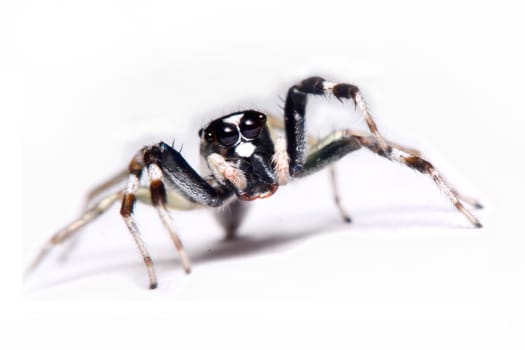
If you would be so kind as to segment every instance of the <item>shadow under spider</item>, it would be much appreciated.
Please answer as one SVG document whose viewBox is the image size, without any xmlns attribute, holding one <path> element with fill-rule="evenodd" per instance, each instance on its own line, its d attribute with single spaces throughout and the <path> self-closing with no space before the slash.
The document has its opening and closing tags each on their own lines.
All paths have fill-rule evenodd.
<svg viewBox="0 0 525 350">
<path fill-rule="evenodd" d="M 446 226 L 448 228 L 462 228 L 462 225 L 456 225 L 446 222 L 435 220 L 411 218 L 407 223 L 402 214 L 398 220 L 394 220 L 390 217 L 385 221 L 380 219 L 386 214 L 397 213 L 408 213 L 418 211 L 443 211 L 445 208 L 407 208 L 403 207 L 394 209 L 379 208 L 375 210 L 365 210 L 354 216 L 362 219 L 352 224 L 343 223 L 339 217 L 333 217 L 315 221 L 310 220 L 306 223 L 299 224 L 292 229 L 288 228 L 268 230 L 257 229 L 253 230 L 241 230 L 239 235 L 232 239 L 223 239 L 215 241 L 208 241 L 204 244 L 187 249 L 193 269 L 197 269 L 199 265 L 215 261 L 230 259 L 254 255 L 268 251 L 274 251 L 315 236 L 333 233 L 345 227 L 351 232 L 353 226 L 356 230 L 389 228 L 426 227 L 433 228 Z M 99 274 L 105 272 L 131 270 L 137 284 L 141 284 L 144 277 L 143 267 L 138 259 L 126 262 L 92 266 L 84 268 L 80 271 L 71 272 L 40 284 L 40 286 L 30 289 L 34 291 L 41 290 Z M 163 275 L 181 268 L 181 261 L 171 245 L 161 258 L 152 257 L 161 283 Z M 89 259 L 84 256 L 79 259 Z M 309 215 L 319 215 L 313 213 Z M 113 257 L 114 252 L 110 252 Z"/>
<path fill-rule="evenodd" d="M 231 239 L 224 239 L 198 252 L 193 251 L 191 254 L 192 263 L 199 264 L 217 260 L 229 259 L 247 255 L 252 255 L 263 252 L 285 247 L 293 243 L 315 236 L 330 233 L 334 228 L 346 226 L 347 224 L 333 220 L 322 222 L 308 228 L 294 232 L 284 231 L 274 231 L 270 233 L 266 231 L 242 231 L 239 236 Z"/>
<path fill-rule="evenodd" d="M 313 236 L 329 233 L 335 228 L 348 225 L 337 220 L 330 219 L 323 222 L 319 222 L 304 229 L 298 228 L 291 230 L 274 231 L 270 232 L 261 230 L 247 231 L 241 231 L 240 235 L 234 238 L 208 242 L 197 247 L 187 250 L 193 268 L 197 269 L 200 264 L 251 255 L 282 248 Z M 104 273 L 127 270 L 131 272 L 137 284 L 141 284 L 144 277 L 143 267 L 139 259 L 131 261 L 112 263 L 103 265 L 100 263 L 94 266 L 84 266 L 76 271 L 67 271 L 66 273 L 36 284 L 28 290 L 29 292 L 43 290 Z M 170 245 L 164 257 L 157 258 L 152 254 L 153 260 L 160 283 L 162 283 L 162 276 L 170 272 L 177 271 L 181 266 L 180 258 Z M 94 257 L 76 257 L 82 260 L 86 259 L 90 260 Z M 54 265 L 62 265 L 64 262 L 58 262 Z M 114 257 L 114 252 L 110 253 Z"/>
</svg>

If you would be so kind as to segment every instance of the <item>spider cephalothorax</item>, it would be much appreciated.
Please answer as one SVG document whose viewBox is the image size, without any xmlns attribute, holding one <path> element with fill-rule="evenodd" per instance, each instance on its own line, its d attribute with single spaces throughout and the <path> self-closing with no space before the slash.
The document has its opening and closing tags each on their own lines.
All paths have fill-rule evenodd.
<svg viewBox="0 0 525 350">
<path fill-rule="evenodd" d="M 240 200 L 251 200 L 268 196 L 274 193 L 279 185 L 274 174 L 272 160 L 275 150 L 266 121 L 268 117 L 263 113 L 253 110 L 247 110 L 228 115 L 212 121 L 207 127 L 200 130 L 199 135 L 201 139 L 201 155 L 206 161 L 209 169 L 217 181 L 222 185 L 231 187 Z"/>
<path fill-rule="evenodd" d="M 356 85 L 331 82 L 319 77 L 311 77 L 291 87 L 288 91 L 284 108 L 284 117 L 281 121 L 254 110 L 247 110 L 230 114 L 214 120 L 199 131 L 201 155 L 209 171 L 209 175 L 200 175 L 190 166 L 179 152 L 163 142 L 142 148 L 132 159 L 126 172 L 121 173 L 94 189 L 88 196 L 88 203 L 111 186 L 128 178 L 126 187 L 104 197 L 89 208 L 81 217 L 53 236 L 35 260 L 30 269 L 34 268 L 47 253 L 52 246 L 63 242 L 80 228 L 104 212 L 116 201 L 121 200 L 121 214 L 145 262 L 150 280 L 150 288 L 156 288 L 157 282 L 152 261 L 142 239 L 137 225 L 132 214 L 137 200 L 154 205 L 181 256 L 185 271 L 190 272 L 190 264 L 177 234 L 168 215 L 168 209 L 185 210 L 206 207 L 228 207 L 216 213 L 229 238 L 234 236 L 244 215 L 247 201 L 264 198 L 274 194 L 277 189 L 295 178 L 304 177 L 332 164 L 349 153 L 364 148 L 391 161 L 400 163 L 430 177 L 459 211 L 476 227 L 481 227 L 481 223 L 464 206 L 462 202 L 478 207 L 482 206 L 476 201 L 462 195 L 447 184 L 433 165 L 422 157 L 418 151 L 384 139 L 380 133 Z M 357 132 L 350 129 L 338 130 L 319 140 L 305 134 L 305 114 L 308 95 L 335 96 L 339 101 L 351 99 L 366 121 L 370 133 Z M 330 166 L 336 206 L 345 221 L 350 222 L 350 218 L 340 204 L 335 178 L 334 168 Z M 142 186 L 140 180 L 146 172 L 150 187 Z M 282 136 L 276 136 L 272 129 L 277 129 Z"/>
</svg>

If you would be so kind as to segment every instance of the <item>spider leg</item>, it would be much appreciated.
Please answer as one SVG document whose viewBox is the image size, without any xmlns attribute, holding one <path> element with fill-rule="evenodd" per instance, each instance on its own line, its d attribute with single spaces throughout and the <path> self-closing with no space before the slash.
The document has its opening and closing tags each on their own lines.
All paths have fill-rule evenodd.
<svg viewBox="0 0 525 350">
<path fill-rule="evenodd" d="M 94 199 L 115 185 L 124 183 L 129 173 L 128 169 L 123 169 L 96 186 L 90 190 L 86 195 L 84 199 L 84 209 L 87 209 L 91 204 Z"/>
<path fill-rule="evenodd" d="M 114 186 L 123 183 L 126 178 L 129 170 L 125 169 L 120 171 L 90 190 L 86 195 L 84 199 L 83 212 L 89 209 L 94 199 Z M 69 258 L 72 253 L 77 247 L 81 237 L 81 235 L 75 235 L 68 240 L 59 258 L 60 261 L 64 262 L 69 259 Z"/>
<path fill-rule="evenodd" d="M 434 166 L 428 161 L 420 157 L 411 155 L 400 150 L 394 149 L 392 153 L 389 157 L 389 159 L 396 161 L 420 172 L 420 173 L 429 175 L 441 190 L 455 206 L 457 210 L 463 214 L 476 228 L 481 228 L 482 225 L 478 219 L 464 207 L 457 195 L 457 191 L 450 187 Z"/>
<path fill-rule="evenodd" d="M 77 237 L 74 235 L 79 232 L 81 228 L 94 220 L 109 209 L 115 202 L 122 198 L 122 192 L 120 191 L 108 195 L 100 200 L 89 209 L 84 212 L 80 217 L 55 234 L 49 239 L 29 266 L 25 272 L 25 276 L 29 275 L 33 271 L 34 271 L 48 255 L 52 249 L 54 247 L 62 243 L 71 238 Z"/>
<path fill-rule="evenodd" d="M 339 193 L 340 193 L 338 184 L 337 180 L 336 167 L 332 164 L 329 169 L 330 171 L 330 177 L 333 195 L 334 195 L 334 201 L 337 208 L 341 216 L 345 222 L 349 223 L 353 222 L 350 216 L 346 211 L 342 205 Z"/>
<path fill-rule="evenodd" d="M 334 162 L 338 160 L 347 154 L 361 148 L 359 141 L 352 135 L 345 131 L 337 131 L 318 141 L 312 147 L 307 156 L 303 167 L 301 171 L 294 176 L 299 177 L 303 177 L 318 171 L 327 166 L 329 166 L 331 182 L 335 205 L 344 221 L 348 223 L 352 221 L 350 216 L 343 207 L 341 203 L 336 173 L 336 168 Z"/>
<path fill-rule="evenodd" d="M 227 161 L 224 157 L 216 153 L 212 153 L 207 158 L 208 167 L 213 175 L 211 182 L 218 184 L 225 184 L 228 180 L 238 191 L 243 191 L 247 185 L 247 180 L 245 174 L 232 162 Z M 219 224 L 223 227 L 226 239 L 234 239 L 237 233 L 237 230 L 245 216 L 249 206 L 247 201 L 243 201 L 233 198 L 215 211 L 214 215 Z"/>
<path fill-rule="evenodd" d="M 394 142 L 390 140 L 385 140 L 392 149 L 397 149 L 397 151 L 403 152 L 412 156 L 421 158 L 423 157 L 422 152 L 414 148 Z M 458 199 L 467 204 L 477 209 L 482 209 L 483 205 L 476 199 L 465 195 L 461 193 L 457 190 L 449 186 L 451 191 Z M 353 134 L 359 137 L 363 138 L 370 137 L 368 134 L 360 133 L 354 131 Z M 376 147 L 373 147 L 376 153 L 380 150 Z"/>
<path fill-rule="evenodd" d="M 459 192 L 454 188 L 450 188 L 451 192 L 460 200 L 463 202 L 468 204 L 473 207 L 477 209 L 483 209 L 484 207 L 477 199 L 467 196 Z"/>
<path fill-rule="evenodd" d="M 350 130 L 341 130 L 332 133 L 322 139 L 309 151 L 301 171 L 295 174 L 295 177 L 305 177 L 326 167 L 326 166 L 333 165 L 333 163 L 348 154 L 359 149 L 363 146 L 358 137 Z"/>
<path fill-rule="evenodd" d="M 295 174 L 300 172 L 305 160 L 305 115 L 308 95 L 312 95 L 333 96 L 340 100 L 345 99 L 351 99 L 355 102 L 356 107 L 363 115 L 370 131 L 376 138 L 378 144 L 382 150 L 386 153 L 390 152 L 391 147 L 379 132 L 378 128 L 367 107 L 358 87 L 354 85 L 343 83 L 335 83 L 327 81 L 320 77 L 311 77 L 291 87 L 288 91 L 285 103 L 284 112 L 284 117 L 285 131 L 287 143 L 287 149 L 290 159 L 289 171 L 291 176 L 295 176 Z"/>
<path fill-rule="evenodd" d="M 157 288 L 157 281 L 152 260 L 140 236 L 140 232 L 132 214 L 136 200 L 139 187 L 139 181 L 144 170 L 147 169 L 150 181 L 150 188 L 151 202 L 156 209 L 160 218 L 168 232 L 181 257 L 185 271 L 190 273 L 190 265 L 181 241 L 176 232 L 167 211 L 168 197 L 165 184 L 176 188 L 186 200 L 199 205 L 217 207 L 223 204 L 224 200 L 234 193 L 229 187 L 213 187 L 195 172 L 184 159 L 181 154 L 165 143 L 161 143 L 142 149 L 132 160 L 129 167 L 129 176 L 128 185 L 123 197 L 121 209 L 121 214 L 144 260 L 150 280 L 150 289 Z"/>
<path fill-rule="evenodd" d="M 461 193 L 457 190 L 449 185 L 448 185 L 452 193 L 461 201 L 477 209 L 482 209 L 483 205 L 476 199 L 465 195 Z M 389 140 L 386 140 L 388 144 L 393 148 L 391 149 L 396 149 L 409 155 L 415 157 L 423 158 L 422 154 L 419 150 L 409 147 L 393 142 Z"/>
<path fill-rule="evenodd" d="M 420 157 L 423 155 L 422 154 L 419 150 L 403 145 L 393 142 L 389 140 L 386 140 L 386 141 L 391 148 L 395 148 L 411 155 Z"/>
<path fill-rule="evenodd" d="M 130 163 L 129 168 L 129 175 L 127 187 L 123 196 L 120 212 L 129 231 L 145 263 L 150 282 L 150 289 L 155 289 L 157 286 L 157 280 L 152 260 L 143 240 L 141 238 L 139 229 L 133 216 L 133 213 L 136 200 L 136 194 L 139 187 L 139 183 L 144 169 L 144 160 L 143 156 L 144 148 L 134 156 L 134 157 Z"/>
<path fill-rule="evenodd" d="M 34 271 L 44 260 L 55 246 L 72 242 L 78 242 L 79 234 L 84 227 L 99 217 L 113 206 L 118 200 L 122 200 L 123 192 L 119 190 L 103 197 L 90 207 L 83 212 L 81 216 L 49 238 L 37 255 L 26 269 L 24 273 L 26 277 Z M 191 210 L 201 207 L 197 204 L 189 201 L 175 192 L 171 191 L 167 193 L 168 202 L 167 207 L 174 210 Z M 136 199 L 147 204 L 151 205 L 151 198 L 149 188 L 139 187 L 136 193 Z M 71 253 L 71 245 L 64 247 L 66 253 Z M 63 261 L 65 255 L 61 255 L 59 259 Z"/>
<path fill-rule="evenodd" d="M 149 148 L 145 153 L 144 158 L 147 164 L 155 163 L 159 166 L 163 173 L 165 182 L 178 190 L 180 194 L 192 202 L 203 206 L 212 207 L 218 207 L 222 205 L 224 201 L 234 194 L 233 189 L 226 185 L 219 184 L 212 186 L 193 169 L 185 160 L 179 152 L 175 150 L 165 143 L 162 142 Z"/>
<path fill-rule="evenodd" d="M 84 201 L 84 211 L 87 211 L 93 200 L 107 190 L 116 185 L 124 182 L 129 173 L 129 169 L 125 169 L 120 171 L 90 190 L 86 195 Z M 167 207 L 171 209 L 180 210 L 187 210 L 194 209 L 199 206 L 178 195 L 174 192 L 170 191 L 167 195 L 168 199 Z M 59 260 L 66 261 L 78 245 L 81 235 L 73 235 L 66 243 Z M 148 204 L 152 204 L 150 198 L 150 193 L 144 188 L 139 188 L 136 195 L 137 199 Z"/>
<path fill-rule="evenodd" d="M 330 181 L 333 194 L 334 202 L 343 220 L 348 223 L 352 222 L 351 218 L 343 207 L 341 203 L 340 197 L 340 193 L 337 179 L 337 170 L 335 164 L 331 164 L 330 167 Z M 275 130 L 275 129 L 284 131 L 285 125 L 283 120 L 272 115 L 268 114 L 268 123 L 271 131 Z M 306 144 L 311 147 L 314 147 L 319 141 L 318 139 L 310 134 L 305 135 L 306 140 Z M 286 148 L 284 143 L 283 150 L 286 153 Z M 279 181 L 286 183 L 288 175 L 287 173 L 286 180 L 284 181 Z M 272 136 L 276 139 L 278 139 L 276 135 Z M 278 149 L 278 145 L 279 141 L 277 141 L 276 145 Z M 278 174 L 281 172 L 277 171 L 276 173 Z"/>
<path fill-rule="evenodd" d="M 392 148 L 390 153 L 386 154 L 381 150 L 376 139 L 372 136 L 367 137 L 360 135 L 360 142 L 370 150 L 388 159 L 405 165 L 423 174 L 429 175 L 440 189 L 463 215 L 477 228 L 481 228 L 482 225 L 477 218 L 466 209 L 461 200 L 475 208 L 479 209 L 483 208 L 482 204 L 475 199 L 464 195 L 448 184 L 447 182 L 432 164 L 421 156 L 419 152 L 407 147 L 399 148 L 394 143 L 390 143 Z"/>
<path fill-rule="evenodd" d="M 454 205 L 458 211 L 462 214 L 477 228 L 483 227 L 478 219 L 464 207 L 460 199 L 469 197 L 457 196 L 457 191 L 450 187 L 437 170 L 430 162 L 419 156 L 407 152 L 401 149 L 397 148 L 391 143 L 389 145 L 391 151 L 387 153 L 381 148 L 379 140 L 373 135 L 366 135 L 348 130 L 341 130 L 333 133 L 319 142 L 319 143 L 311 152 L 308 156 L 301 172 L 295 175 L 301 178 L 321 169 L 331 163 L 341 158 L 347 154 L 360 148 L 363 146 L 375 153 L 388 159 L 405 165 L 423 174 L 429 175 L 440 189 Z"/>
<path fill-rule="evenodd" d="M 162 172 L 158 165 L 154 163 L 150 163 L 148 166 L 148 173 L 150 180 L 150 188 L 151 198 L 153 205 L 157 211 L 163 224 L 169 233 L 172 240 L 181 258 L 185 272 L 190 274 L 191 270 L 190 263 L 181 241 L 174 228 L 166 208 L 167 200 L 167 196 L 165 187 L 163 183 L 163 179 Z"/>
</svg>

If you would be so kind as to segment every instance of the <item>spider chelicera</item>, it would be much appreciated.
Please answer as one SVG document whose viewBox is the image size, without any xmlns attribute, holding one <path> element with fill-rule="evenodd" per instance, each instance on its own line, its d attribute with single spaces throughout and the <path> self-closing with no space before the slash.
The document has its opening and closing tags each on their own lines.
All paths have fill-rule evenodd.
<svg viewBox="0 0 525 350">
<path fill-rule="evenodd" d="M 482 228 L 480 221 L 465 208 L 462 202 L 481 209 L 481 204 L 474 199 L 464 196 L 448 185 L 433 165 L 422 157 L 418 151 L 389 141 L 382 137 L 358 88 L 352 84 L 330 82 L 320 77 L 311 77 L 289 88 L 284 107 L 284 121 L 255 110 L 247 110 L 230 114 L 214 120 L 199 131 L 201 155 L 206 162 L 209 174 L 201 176 L 189 165 L 179 152 L 163 142 L 142 148 L 132 159 L 127 170 L 118 174 L 91 191 L 87 197 L 86 210 L 79 218 L 51 237 L 28 269 L 33 270 L 49 252 L 53 246 L 63 243 L 81 228 L 109 209 L 116 201 L 121 201 L 120 213 L 144 260 L 149 277 L 149 288 L 157 288 L 157 280 L 152 260 L 145 246 L 133 216 L 136 200 L 150 204 L 156 209 L 175 246 L 179 253 L 186 273 L 190 273 L 190 263 L 168 214 L 168 209 L 185 210 L 207 207 L 226 207 L 230 210 L 218 211 L 218 218 L 228 237 L 233 237 L 244 216 L 247 201 L 269 197 L 291 180 L 307 176 L 328 166 L 351 152 L 364 148 L 389 160 L 403 164 L 423 174 L 429 175 L 460 213 L 464 215 L 475 228 Z M 351 99 L 365 119 L 370 133 L 357 132 L 350 129 L 336 131 L 321 139 L 317 139 L 305 134 L 305 111 L 309 95 L 333 96 L 341 101 Z M 331 166 L 335 203 L 345 221 L 352 221 L 340 204 L 333 168 Z M 109 194 L 105 193 L 109 188 L 125 181 L 127 176 L 127 186 Z M 142 186 L 140 181 L 143 176 L 147 176 L 149 187 Z M 90 203 L 101 194 L 105 195 L 93 204 Z M 282 130 L 282 136 L 276 136 L 275 130 Z"/>
</svg>

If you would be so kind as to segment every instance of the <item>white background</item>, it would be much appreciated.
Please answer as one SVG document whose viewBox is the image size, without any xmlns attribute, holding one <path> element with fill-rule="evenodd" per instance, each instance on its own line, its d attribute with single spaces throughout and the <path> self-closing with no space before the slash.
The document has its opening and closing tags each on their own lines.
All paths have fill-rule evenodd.
<svg viewBox="0 0 525 350">
<path fill-rule="evenodd" d="M 23 131 L 13 143 L 23 152 L 23 254 L 12 257 L 6 267 L 15 268 L 2 318 L 10 336 L 3 338 L 29 347 L 70 346 L 81 349 L 96 346 L 280 348 L 304 346 L 373 349 L 392 348 L 415 349 L 523 349 L 525 244 L 520 216 L 523 183 L 522 95 L 524 91 L 523 6 L 519 1 L 479 2 L 442 1 L 433 5 L 414 1 L 324 2 L 313 5 L 271 2 L 243 3 L 105 2 L 45 2 L 2 3 L 3 73 L 6 116 L 23 117 Z M 237 241 L 224 242 L 219 228 L 207 212 L 172 214 L 193 263 L 193 273 L 185 277 L 173 248 L 151 208 L 139 206 L 136 215 L 157 268 L 160 289 L 149 292 L 144 268 L 115 209 L 84 231 L 79 247 L 66 264 L 57 264 L 57 253 L 17 289 L 21 271 L 47 237 L 77 215 L 86 189 L 124 166 L 138 146 L 159 141 L 174 142 L 193 165 L 197 165 L 196 130 L 208 120 L 236 109 L 255 106 L 278 114 L 287 86 L 313 73 L 359 84 L 385 136 L 420 148 L 459 189 L 482 200 L 488 209 L 476 212 L 486 227 L 475 231 L 451 206 L 428 178 L 364 152 L 348 156 L 338 167 L 344 202 L 355 222 L 349 226 L 341 223 L 332 203 L 326 172 L 279 190 L 272 198 L 255 203 Z M 350 127 L 363 128 L 358 115 L 332 101 L 314 100 L 309 118 L 314 135 L 342 125 L 330 116 L 344 114 Z M 20 176 L 15 167 L 8 167 L 11 176 Z"/>
</svg>

